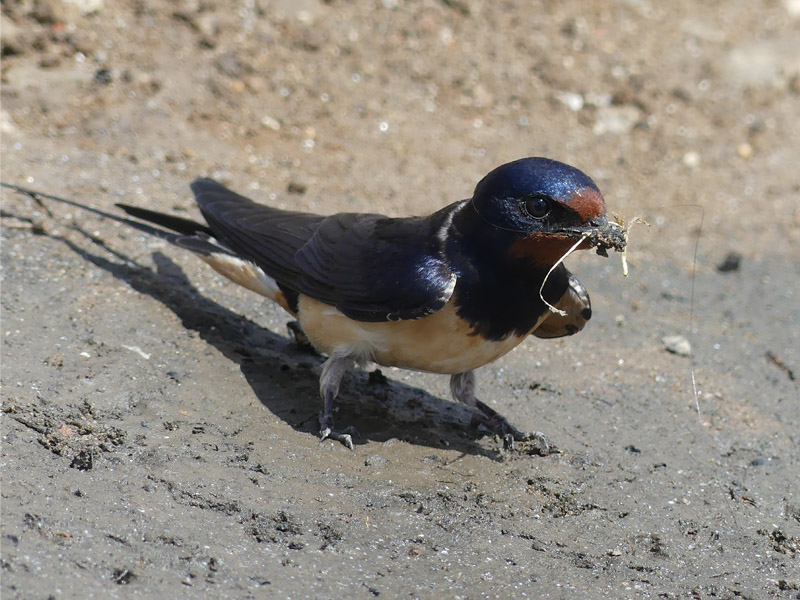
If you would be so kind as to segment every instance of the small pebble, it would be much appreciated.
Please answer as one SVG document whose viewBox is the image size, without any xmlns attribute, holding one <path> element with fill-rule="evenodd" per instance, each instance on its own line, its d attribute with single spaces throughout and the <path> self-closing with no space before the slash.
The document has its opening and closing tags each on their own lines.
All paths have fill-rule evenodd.
<svg viewBox="0 0 800 600">
<path fill-rule="evenodd" d="M 276 119 L 268 115 L 264 115 L 266 116 L 262 117 L 261 124 L 271 130 L 276 131 L 280 130 L 281 126 L 280 122 Z"/>
<path fill-rule="evenodd" d="M 305 194 L 307 190 L 307 186 L 304 184 L 292 181 L 287 184 L 287 190 L 288 194 L 301 195 Z"/>
<path fill-rule="evenodd" d="M 376 466 L 388 464 L 391 462 L 384 457 L 376 454 L 369 457 L 365 460 L 365 466 Z"/>
<path fill-rule="evenodd" d="M 748 159 L 752 157 L 753 153 L 753 148 L 750 144 L 745 142 L 738 145 L 736 151 L 738 156 L 744 159 Z"/>
<path fill-rule="evenodd" d="M 565 105 L 571 110 L 575 112 L 580 111 L 584 106 L 584 97 L 578 93 L 560 91 L 555 93 L 555 99 Z"/>
<path fill-rule="evenodd" d="M 662 341 L 667 351 L 682 356 L 691 356 L 691 346 L 689 341 L 684 336 L 678 335 L 670 335 L 662 338 Z"/>
<path fill-rule="evenodd" d="M 593 126 L 593 134 L 597 136 L 608 134 L 624 135 L 632 131 L 640 118 L 640 111 L 634 106 L 628 105 L 597 107 L 595 118 L 595 122 Z"/>
<path fill-rule="evenodd" d="M 113 82 L 113 75 L 111 70 L 107 68 L 101 68 L 96 71 L 94 77 L 95 82 L 102 85 L 107 85 Z"/>
<path fill-rule="evenodd" d="M 741 253 L 733 252 L 729 252 L 721 263 L 718 264 L 716 268 L 720 272 L 726 272 L 739 271 L 741 263 L 742 257 Z"/>
<path fill-rule="evenodd" d="M 699 153 L 691 151 L 683 155 L 682 160 L 681 158 L 683 164 L 691 168 L 695 168 L 699 166 L 701 161 Z"/>
</svg>

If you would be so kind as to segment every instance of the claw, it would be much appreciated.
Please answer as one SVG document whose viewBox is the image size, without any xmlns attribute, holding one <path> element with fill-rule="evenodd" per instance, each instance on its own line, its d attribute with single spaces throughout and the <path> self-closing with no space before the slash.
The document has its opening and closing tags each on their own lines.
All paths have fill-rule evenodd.
<svg viewBox="0 0 800 600">
<path fill-rule="evenodd" d="M 348 356 L 333 356 L 325 362 L 320 380 L 320 389 L 323 400 L 323 411 L 319 414 L 320 432 L 320 441 L 331 439 L 338 441 L 350 449 L 354 449 L 352 436 L 360 437 L 354 427 L 348 427 L 343 430 L 334 430 L 332 411 L 333 413 L 333 402 L 338 392 L 340 381 L 345 372 L 353 363 L 353 359 Z"/>
<path fill-rule="evenodd" d="M 560 452 L 556 446 L 552 445 L 544 435 L 540 432 L 533 432 L 523 434 L 517 431 L 517 435 L 508 433 L 503 436 L 503 449 L 511 452 L 518 450 L 515 442 L 525 442 L 527 447 L 525 453 L 533 455 L 546 456 Z"/>
<path fill-rule="evenodd" d="M 359 438 L 360 436 L 358 432 L 354 427 L 350 426 L 343 430 L 335 430 L 330 427 L 324 427 L 320 432 L 320 444 L 327 439 L 338 441 L 347 447 L 351 450 L 354 450 L 353 436 Z"/>
<path fill-rule="evenodd" d="M 543 456 L 558 452 L 557 448 L 551 444 L 541 432 L 523 433 L 509 423 L 507 419 L 482 402 L 477 400 L 476 407 L 479 411 L 476 415 L 480 423 L 503 439 L 503 446 L 505 450 L 512 451 L 516 450 L 516 442 L 525 442 L 530 444 L 527 453 Z"/>
</svg>

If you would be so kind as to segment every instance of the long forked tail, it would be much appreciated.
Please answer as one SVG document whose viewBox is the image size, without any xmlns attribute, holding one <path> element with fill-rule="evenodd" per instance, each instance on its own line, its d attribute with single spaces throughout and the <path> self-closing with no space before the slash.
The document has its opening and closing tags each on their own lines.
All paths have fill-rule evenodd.
<svg viewBox="0 0 800 600">
<path fill-rule="evenodd" d="M 183 219 L 131 206 L 117 205 L 130 215 L 166 227 L 172 231 L 167 231 L 102 210 L 59 196 L 48 194 L 10 183 L 0 182 L 0 186 L 31 197 L 42 205 L 42 199 L 50 200 L 78 208 L 110 220 L 118 222 L 153 236 L 158 237 L 171 243 L 178 245 L 178 239 L 186 235 L 190 224 L 194 227 L 191 232 L 204 232 L 208 230 L 207 226 L 195 222 L 188 219 Z M 163 217 L 163 222 L 154 218 L 148 218 L 149 215 Z M 169 225 L 180 222 L 181 230 Z"/>
<path fill-rule="evenodd" d="M 164 229 L 88 206 L 72 200 L 40 192 L 12 184 L 0 182 L 0 186 L 8 188 L 31 197 L 41 204 L 47 210 L 41 200 L 46 199 L 69 205 L 126 225 L 153 236 L 163 239 L 176 246 L 193 252 L 218 272 L 236 283 L 267 297 L 277 302 L 289 312 L 293 312 L 274 279 L 265 274 L 261 267 L 239 256 L 228 248 L 219 243 L 208 226 L 188 219 L 128 205 L 116 204 L 129 215 L 166 228 Z"/>
<path fill-rule="evenodd" d="M 197 222 L 192 220 L 151 210 L 125 204 L 117 203 L 116 206 L 122 209 L 130 216 L 165 227 L 170 230 L 183 235 L 194 235 L 198 233 L 204 233 L 208 235 L 212 235 L 211 229 L 206 225 Z"/>
<path fill-rule="evenodd" d="M 217 240 L 211 228 L 192 220 L 142 208 L 123 204 L 116 204 L 129 215 L 167 228 L 175 232 L 170 240 L 174 245 L 192 251 L 219 273 L 236 283 L 269 298 L 278 303 L 288 311 L 293 313 L 275 280 L 267 275 L 262 268 L 253 262 L 243 258 Z M 200 180 L 210 182 L 214 186 L 218 186 L 228 194 L 233 194 L 212 180 Z M 197 193 L 196 182 L 191 188 Z"/>
<path fill-rule="evenodd" d="M 129 215 L 166 228 L 171 231 L 160 230 L 138 222 L 125 219 L 121 220 L 142 230 L 152 230 L 160 233 L 155 234 L 176 246 L 195 253 L 217 270 L 227 277 L 231 278 L 229 274 L 220 270 L 216 263 L 221 259 L 238 258 L 236 254 L 226 247 L 222 245 L 214 238 L 212 230 L 206 225 L 192 220 L 139 207 L 119 203 L 115 204 Z M 242 283 L 234 279 L 238 283 Z"/>
</svg>

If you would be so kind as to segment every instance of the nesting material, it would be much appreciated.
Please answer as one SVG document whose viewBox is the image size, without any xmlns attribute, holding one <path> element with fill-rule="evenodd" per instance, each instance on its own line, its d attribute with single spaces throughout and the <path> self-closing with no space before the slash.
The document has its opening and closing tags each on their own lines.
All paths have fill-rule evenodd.
<svg viewBox="0 0 800 600">
<path fill-rule="evenodd" d="M 646 223 L 637 217 L 627 225 L 613 221 L 609 221 L 606 226 L 580 232 L 581 236 L 552 266 L 544 278 L 539 290 L 540 298 L 550 311 L 564 317 L 566 312 L 555 307 L 544 298 L 543 291 L 546 284 L 554 270 L 573 252 L 583 245 L 587 244 L 591 247 L 596 248 L 596 252 L 602 256 L 608 256 L 607 250 L 612 249 L 619 252 L 623 252 L 623 274 L 627 276 L 626 250 L 629 229 L 635 223 Z"/>
</svg>

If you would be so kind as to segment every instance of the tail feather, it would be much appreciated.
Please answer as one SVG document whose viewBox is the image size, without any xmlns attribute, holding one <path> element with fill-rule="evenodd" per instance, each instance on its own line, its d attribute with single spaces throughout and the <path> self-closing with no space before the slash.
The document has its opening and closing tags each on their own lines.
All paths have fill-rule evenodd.
<svg viewBox="0 0 800 600">
<path fill-rule="evenodd" d="M 177 245 L 181 245 L 178 241 L 185 235 L 191 235 L 197 232 L 211 232 L 207 226 L 189 220 L 162 214 L 156 212 L 125 205 L 118 205 L 129 214 L 154 223 L 163 223 L 173 231 L 167 231 L 136 221 L 78 202 L 54 195 L 36 191 L 22 186 L 0 182 L 0 187 L 11 189 L 19 193 L 27 195 L 41 203 L 41 199 L 48 199 L 90 212 L 107 219 L 127 225 L 147 234 L 160 238 Z M 199 252 L 208 250 L 205 248 L 195 248 L 191 247 L 188 249 Z M 181 229 L 173 229 L 167 223 L 177 225 Z"/>
<path fill-rule="evenodd" d="M 218 272 L 236 283 L 274 300 L 291 313 L 295 313 L 296 293 L 291 301 L 275 279 L 265 273 L 262 267 L 252 260 L 240 256 L 217 238 L 209 226 L 192 220 L 124 204 L 116 204 L 128 215 L 164 228 L 155 227 L 147 223 L 112 214 L 65 198 L 38 192 L 17 185 L 0 182 L 0 186 L 25 194 L 39 201 L 43 197 L 88 211 L 108 219 L 125 224 L 147 234 L 157 237 L 196 254 Z M 199 179 L 191 187 L 205 200 L 209 195 L 243 202 L 245 206 L 254 205 L 252 201 L 237 195 L 210 179 Z M 306 216 L 305 220 L 315 223 L 323 217 Z M 288 214 L 283 211 L 276 211 L 276 214 Z"/>
<path fill-rule="evenodd" d="M 122 209 L 129 215 L 167 228 L 175 232 L 185 235 L 193 235 L 199 233 L 212 234 L 211 230 L 208 226 L 192 220 L 134 206 L 119 203 L 115 205 Z"/>
</svg>

